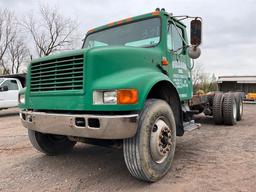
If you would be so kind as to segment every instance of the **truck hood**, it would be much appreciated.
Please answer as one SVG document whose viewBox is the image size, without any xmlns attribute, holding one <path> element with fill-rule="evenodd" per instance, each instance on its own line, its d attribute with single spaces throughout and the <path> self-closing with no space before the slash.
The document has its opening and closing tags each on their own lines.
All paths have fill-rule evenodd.
<svg viewBox="0 0 256 192">
<path fill-rule="evenodd" d="M 40 62 L 45 61 L 56 59 L 64 57 L 74 56 L 76 55 L 80 55 L 86 52 L 89 49 L 80 49 L 78 50 L 65 51 L 58 53 L 56 53 L 48 56 L 40 57 L 42 58 L 33 59 L 31 63 L 36 63 Z"/>
<path fill-rule="evenodd" d="M 102 78 L 107 79 L 111 79 L 114 75 L 119 74 L 126 74 L 127 77 L 117 80 L 119 81 L 124 80 L 132 74 L 131 71 L 143 71 L 146 73 L 147 70 L 154 71 L 158 70 L 157 65 L 161 64 L 162 54 L 160 48 L 156 47 L 146 48 L 142 48 L 123 46 L 104 46 L 87 49 L 83 49 L 63 52 L 64 53 L 58 53 L 33 60 L 31 64 L 50 61 L 66 57 L 71 57 L 80 55 L 83 55 L 84 60 L 83 64 L 84 78 L 84 84 L 86 88 L 90 87 L 97 81 Z"/>
<path fill-rule="evenodd" d="M 146 62 L 154 63 L 154 61 L 161 59 L 160 56 L 161 51 L 156 48 L 141 48 L 122 46 L 101 46 L 103 47 L 87 48 L 76 50 L 66 51 L 35 59 L 30 63 L 36 63 L 44 61 L 52 60 L 60 58 L 79 55 L 84 54 L 86 54 L 86 60 L 94 60 L 96 59 L 97 64 L 93 65 L 96 68 L 107 67 L 105 66 L 111 67 L 111 65 L 115 64 L 114 60 L 118 62 L 118 65 L 122 65 L 122 63 L 126 63 L 128 61 L 138 61 L 142 62 L 140 64 L 136 63 L 135 67 L 138 67 L 138 65 L 144 64 L 145 60 L 147 60 Z M 132 65 L 132 63 L 129 64 Z M 101 61 L 103 60 L 104 62 Z"/>
<path fill-rule="evenodd" d="M 161 51 L 157 47 L 151 48 L 139 48 L 123 46 L 111 46 L 109 47 L 100 47 L 94 48 L 87 50 L 86 55 L 86 65 L 87 75 L 88 79 L 92 79 L 95 80 L 104 77 L 113 75 L 115 73 L 121 73 L 124 71 L 134 70 L 143 68 L 146 69 L 156 70 L 156 65 L 161 63 L 161 57 L 162 59 Z"/>
</svg>

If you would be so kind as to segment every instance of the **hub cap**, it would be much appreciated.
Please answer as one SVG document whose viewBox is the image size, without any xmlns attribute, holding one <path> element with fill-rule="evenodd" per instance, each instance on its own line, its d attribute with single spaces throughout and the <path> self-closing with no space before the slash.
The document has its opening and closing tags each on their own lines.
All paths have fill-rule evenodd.
<svg viewBox="0 0 256 192">
<path fill-rule="evenodd" d="M 171 151 L 172 139 L 172 133 L 171 128 L 167 125 L 163 119 L 164 118 L 158 118 L 155 122 L 152 128 L 151 133 L 150 148 L 152 159 L 157 163 L 161 163 L 167 158 L 170 151 Z"/>
</svg>

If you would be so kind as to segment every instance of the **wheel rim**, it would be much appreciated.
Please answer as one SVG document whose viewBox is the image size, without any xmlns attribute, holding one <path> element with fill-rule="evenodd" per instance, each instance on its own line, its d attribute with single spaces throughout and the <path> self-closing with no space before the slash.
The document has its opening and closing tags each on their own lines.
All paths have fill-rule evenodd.
<svg viewBox="0 0 256 192">
<path fill-rule="evenodd" d="M 233 104 L 233 117 L 236 121 L 237 117 L 237 105 L 235 101 Z"/>
<path fill-rule="evenodd" d="M 243 104 L 244 103 L 240 102 L 240 112 L 239 110 L 240 116 L 242 116 L 243 110 Z"/>
<path fill-rule="evenodd" d="M 170 127 L 166 124 L 163 117 L 161 117 L 157 119 L 154 124 L 151 131 L 150 146 L 150 150 L 153 161 L 157 163 L 162 163 L 168 156 L 171 150 L 172 140 L 172 131 Z"/>
</svg>

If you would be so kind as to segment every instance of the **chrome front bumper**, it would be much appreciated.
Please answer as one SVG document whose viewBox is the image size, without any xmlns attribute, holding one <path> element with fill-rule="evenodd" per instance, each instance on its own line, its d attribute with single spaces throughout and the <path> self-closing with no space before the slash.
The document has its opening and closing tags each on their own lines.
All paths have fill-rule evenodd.
<svg viewBox="0 0 256 192">
<path fill-rule="evenodd" d="M 44 133 L 54 134 L 61 135 L 75 136 L 88 138 L 107 139 L 122 139 L 132 137 L 135 135 L 137 130 L 138 114 L 124 115 L 79 115 L 62 114 L 54 113 L 35 112 L 29 111 L 21 111 L 20 115 L 23 126 L 29 129 Z"/>
</svg>

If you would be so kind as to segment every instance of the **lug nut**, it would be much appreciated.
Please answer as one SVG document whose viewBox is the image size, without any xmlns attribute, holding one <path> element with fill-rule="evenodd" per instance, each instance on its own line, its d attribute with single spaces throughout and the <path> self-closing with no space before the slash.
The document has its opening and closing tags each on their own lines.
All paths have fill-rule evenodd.
<svg viewBox="0 0 256 192">
<path fill-rule="evenodd" d="M 153 132 L 156 132 L 158 128 L 157 124 L 156 126 L 155 124 L 153 127 Z"/>
</svg>

